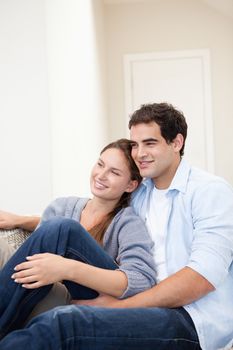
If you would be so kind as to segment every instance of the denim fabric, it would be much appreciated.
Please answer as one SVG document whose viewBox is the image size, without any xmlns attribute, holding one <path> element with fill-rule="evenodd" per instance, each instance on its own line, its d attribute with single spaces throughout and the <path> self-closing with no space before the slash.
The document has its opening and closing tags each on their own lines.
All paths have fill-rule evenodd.
<svg viewBox="0 0 233 350">
<path fill-rule="evenodd" d="M 18 264 L 24 261 L 27 256 L 39 253 L 48 252 L 58 254 L 65 257 L 81 261 L 106 269 L 115 269 L 118 267 L 114 261 L 96 242 L 80 224 L 71 219 L 57 218 L 46 222 L 39 227 L 25 242 L 17 251 L 5 266 L 0 273 L 0 339 L 9 332 L 13 330 L 21 327 L 33 308 L 49 291 L 52 287 L 52 285 L 45 286 L 40 288 L 29 290 L 14 282 L 11 277 L 14 271 L 14 267 Z M 63 281 L 69 291 L 73 299 L 93 298 L 98 295 L 95 291 L 71 282 Z"/>
<path fill-rule="evenodd" d="M 107 309 L 94 307 L 80 306 L 64 306 L 56 308 L 38 316 L 31 321 L 25 329 L 12 332 L 0 342 L 0 350 L 13 350 L 11 349 L 23 350 L 27 347 L 27 350 L 98 350 L 158 350 L 162 349 L 171 350 L 200 350 L 199 344 L 195 328 L 190 317 L 183 308 L 175 309 L 149 308 L 137 309 Z"/>
<path fill-rule="evenodd" d="M 116 261 L 119 266 L 119 270 L 125 273 L 127 277 L 128 284 L 126 289 L 121 297 L 125 298 L 143 291 L 152 287 L 156 281 L 155 265 L 152 249 L 154 244 L 149 234 L 143 221 L 136 215 L 131 207 L 124 207 L 114 217 L 105 232 L 103 239 L 103 249 Z M 87 203 L 88 198 L 73 197 L 59 197 L 50 203 L 42 215 L 42 223 L 55 217 L 63 217 L 76 220 L 76 221 L 80 222 L 82 211 Z"/>
</svg>

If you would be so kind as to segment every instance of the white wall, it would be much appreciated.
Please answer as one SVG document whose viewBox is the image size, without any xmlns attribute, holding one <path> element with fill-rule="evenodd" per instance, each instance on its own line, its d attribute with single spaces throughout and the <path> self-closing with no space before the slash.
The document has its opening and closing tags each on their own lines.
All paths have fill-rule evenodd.
<svg viewBox="0 0 233 350">
<path fill-rule="evenodd" d="M 102 146 L 112 139 L 124 136 L 125 132 L 123 58 L 123 54 L 177 50 L 210 48 L 211 63 L 216 173 L 223 176 L 233 183 L 233 167 L 230 154 L 232 144 L 233 112 L 233 13 L 224 14 L 215 7 L 208 6 L 208 0 L 155 0 L 135 1 L 93 0 L 0 0 L 0 205 L 0 209 L 10 210 L 23 213 L 40 213 L 49 201 L 57 196 L 74 194 L 85 195 L 89 193 L 89 171 Z M 107 90 L 105 83 L 105 72 L 107 66 Z M 105 106 L 108 106 L 108 120 Z"/>
<path fill-rule="evenodd" d="M 106 113 L 104 65 L 103 24 L 103 3 L 84 0 L 0 0 L 0 127 L 0 209 L 14 211 L 21 213 L 40 213 L 50 200 L 59 195 L 89 195 L 89 171 L 106 139 Z"/>
<path fill-rule="evenodd" d="M 89 192 L 89 173 L 103 144 L 106 140 L 106 122 L 104 62 L 104 46 L 101 40 L 104 31 L 102 17 L 102 2 L 97 2 L 94 7 L 91 0 L 80 1 L 74 0 L 48 0 L 46 4 L 47 18 L 47 40 L 50 112 L 51 121 L 52 159 L 52 173 L 53 197 L 76 194 L 86 196 Z"/>
<path fill-rule="evenodd" d="M 233 12 L 225 15 L 216 8 L 208 5 L 211 1 L 197 0 L 167 0 L 123 1 L 105 0 L 107 57 L 108 67 L 108 89 L 109 115 L 111 119 L 110 130 L 112 138 L 119 137 L 125 129 L 124 82 L 123 55 L 127 54 L 192 49 L 210 48 L 212 89 L 215 153 L 215 172 L 224 177 L 233 184 L 233 165 L 230 154 L 232 145 L 233 113 Z"/>
<path fill-rule="evenodd" d="M 0 0 L 0 7 L 0 136 L 0 209 L 11 210 L 23 213 L 25 212 L 36 213 L 41 211 L 51 197 L 50 148 L 49 149 L 48 97 L 45 43 L 45 16 L 43 0 Z"/>
</svg>

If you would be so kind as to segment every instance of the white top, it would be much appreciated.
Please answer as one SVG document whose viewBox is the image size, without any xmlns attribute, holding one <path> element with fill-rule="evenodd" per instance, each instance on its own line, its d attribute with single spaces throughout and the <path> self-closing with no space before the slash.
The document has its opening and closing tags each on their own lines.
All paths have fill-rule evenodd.
<svg viewBox="0 0 233 350">
<path fill-rule="evenodd" d="M 166 241 L 166 234 L 167 230 L 166 228 L 168 216 L 169 204 L 169 199 L 167 196 L 167 189 L 163 190 L 160 190 L 155 187 L 152 191 L 146 215 L 146 221 L 147 227 L 154 243 L 154 260 L 155 260 L 157 276 L 156 275 L 157 283 L 164 279 L 168 276 L 166 264 L 166 255 L 165 251 Z"/>
</svg>

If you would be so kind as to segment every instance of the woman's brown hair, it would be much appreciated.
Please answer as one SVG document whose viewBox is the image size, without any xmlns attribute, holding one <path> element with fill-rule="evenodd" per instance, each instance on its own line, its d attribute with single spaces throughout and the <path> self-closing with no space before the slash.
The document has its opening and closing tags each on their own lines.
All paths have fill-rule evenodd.
<svg viewBox="0 0 233 350">
<path fill-rule="evenodd" d="M 115 216 L 121 209 L 130 206 L 131 193 L 127 192 L 124 192 L 116 205 L 112 211 L 106 215 L 104 219 L 101 222 L 90 229 L 89 232 L 98 243 L 102 244 L 104 235 L 106 231 L 112 220 Z M 117 149 L 122 151 L 124 155 L 127 162 L 131 177 L 131 180 L 136 180 L 140 185 L 142 178 L 138 169 L 131 155 L 131 142 L 127 139 L 122 138 L 109 144 L 103 148 L 100 154 L 104 153 L 108 149 Z"/>
</svg>

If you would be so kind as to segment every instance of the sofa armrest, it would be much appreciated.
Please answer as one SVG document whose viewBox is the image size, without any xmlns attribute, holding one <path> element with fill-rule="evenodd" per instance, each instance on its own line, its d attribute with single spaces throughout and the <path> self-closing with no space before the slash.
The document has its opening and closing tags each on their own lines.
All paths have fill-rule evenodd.
<svg viewBox="0 0 233 350">
<path fill-rule="evenodd" d="M 8 230 L 4 229 L 0 229 L 0 237 L 6 240 L 8 244 L 12 246 L 16 249 L 30 236 L 31 232 L 18 228 L 14 229 L 10 229 Z"/>
</svg>

